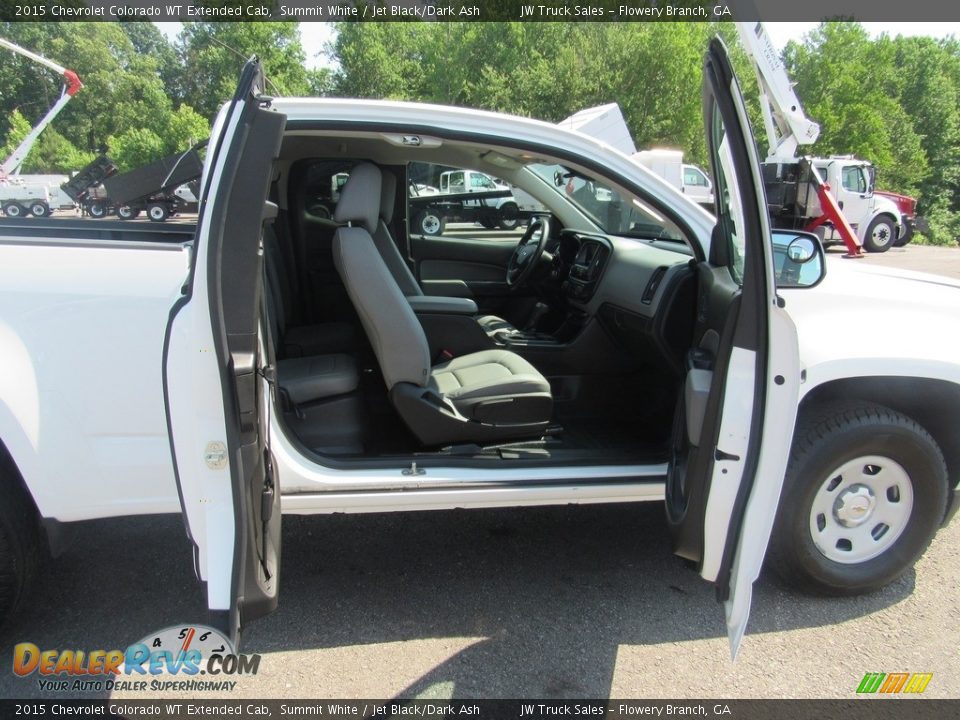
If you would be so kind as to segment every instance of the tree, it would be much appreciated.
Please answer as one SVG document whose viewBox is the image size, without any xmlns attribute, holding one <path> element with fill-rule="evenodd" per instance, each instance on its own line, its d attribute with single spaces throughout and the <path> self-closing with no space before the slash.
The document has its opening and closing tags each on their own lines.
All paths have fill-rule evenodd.
<svg viewBox="0 0 960 720">
<path fill-rule="evenodd" d="M 201 140 L 209 133 L 209 123 L 189 106 L 182 104 L 163 79 L 177 68 L 174 50 L 151 23 L 7 23 L 1 33 L 25 48 L 42 54 L 77 72 L 85 86 L 41 135 L 24 169 L 43 167 L 45 171 L 66 172 L 78 169 L 92 158 L 93 153 L 111 149 L 109 140 L 121 138 L 123 162 L 132 163 L 135 156 L 145 162 L 157 159 L 142 154 L 152 147 L 164 155 L 183 149 L 190 138 Z M 59 97 L 63 80 L 47 69 L 13 53 L 0 53 L 0 136 L 10 136 L 14 109 L 29 129 Z M 130 135 L 133 129 L 149 131 L 160 143 L 145 142 L 146 133 Z"/>
<path fill-rule="evenodd" d="M 203 117 L 212 118 L 223 102 L 232 97 L 243 65 L 253 55 L 258 54 L 266 71 L 270 91 L 281 95 L 306 95 L 311 89 L 310 76 L 305 67 L 306 58 L 300 40 L 297 24 L 288 22 L 186 22 L 175 44 L 181 67 L 190 69 L 181 73 L 177 92 L 180 99 L 194 108 Z"/>
<path fill-rule="evenodd" d="M 713 25 L 696 23 L 339 23 L 331 54 L 340 66 L 334 78 L 334 93 L 343 96 L 390 98 L 438 102 L 503 111 L 556 122 L 585 107 L 618 101 L 638 146 L 669 145 L 683 148 L 693 159 L 702 161 L 705 152 L 700 111 L 700 67 L 703 50 Z"/>
<path fill-rule="evenodd" d="M 110 137 L 110 155 L 121 171 L 125 171 L 142 166 L 167 154 L 167 149 L 162 139 L 152 130 L 145 128 L 132 128 L 115 137 Z"/>
</svg>

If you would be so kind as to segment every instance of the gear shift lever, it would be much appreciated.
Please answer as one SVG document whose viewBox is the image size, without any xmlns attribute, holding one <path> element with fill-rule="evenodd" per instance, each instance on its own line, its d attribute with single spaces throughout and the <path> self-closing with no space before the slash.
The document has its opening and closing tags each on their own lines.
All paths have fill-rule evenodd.
<svg viewBox="0 0 960 720">
<path fill-rule="evenodd" d="M 524 332 L 536 332 L 536 326 L 539 321 L 549 310 L 549 306 L 541 302 L 537 302 L 524 328 Z"/>
</svg>

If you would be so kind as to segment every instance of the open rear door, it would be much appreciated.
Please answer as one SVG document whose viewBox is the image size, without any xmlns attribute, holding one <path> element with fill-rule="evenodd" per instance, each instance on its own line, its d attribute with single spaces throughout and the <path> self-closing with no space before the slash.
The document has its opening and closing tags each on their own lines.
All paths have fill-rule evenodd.
<svg viewBox="0 0 960 720">
<path fill-rule="evenodd" d="M 263 75 L 256 57 L 245 65 L 235 98 L 218 114 L 208 149 L 201 189 L 199 217 L 190 277 L 171 315 L 164 350 L 164 387 L 173 460 L 187 533 L 193 543 L 197 576 L 206 583 L 210 621 L 237 643 L 243 625 L 272 610 L 277 604 L 280 554 L 280 489 L 273 474 L 269 445 L 270 386 L 265 382 L 266 349 L 261 335 L 262 281 L 261 223 L 270 182 L 286 119 L 272 109 L 263 92 Z"/>
<path fill-rule="evenodd" d="M 732 654 L 735 658 L 748 619 L 753 584 L 761 568 L 778 503 L 795 420 L 799 383 L 799 364 L 796 331 L 776 294 L 769 223 L 759 161 L 740 91 L 722 41 L 712 40 L 704 64 L 703 108 L 713 173 L 717 222 L 712 238 L 709 258 L 698 265 L 698 301 L 694 347 L 689 355 L 687 376 L 679 401 L 666 495 L 667 513 L 676 553 L 696 562 L 702 578 L 716 585 L 718 598 L 724 602 Z"/>
</svg>

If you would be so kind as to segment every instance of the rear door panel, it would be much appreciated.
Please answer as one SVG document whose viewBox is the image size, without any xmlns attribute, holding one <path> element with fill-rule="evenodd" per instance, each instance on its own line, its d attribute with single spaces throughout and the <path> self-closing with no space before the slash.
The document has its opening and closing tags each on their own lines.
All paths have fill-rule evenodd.
<svg viewBox="0 0 960 720">
<path fill-rule="evenodd" d="M 217 121 L 221 134 L 208 162 L 195 247 L 195 261 L 191 281 L 171 318 L 165 360 L 165 387 L 172 449 L 187 532 L 195 546 L 195 565 L 199 578 L 207 583 L 208 606 L 212 622 L 237 642 L 244 623 L 275 608 L 278 592 L 280 535 L 279 490 L 272 475 L 267 426 L 269 408 L 261 373 L 263 344 L 259 335 L 262 293 L 261 217 L 286 117 L 271 110 L 261 98 L 263 75 L 255 57 L 245 67 L 235 98 Z"/>
</svg>

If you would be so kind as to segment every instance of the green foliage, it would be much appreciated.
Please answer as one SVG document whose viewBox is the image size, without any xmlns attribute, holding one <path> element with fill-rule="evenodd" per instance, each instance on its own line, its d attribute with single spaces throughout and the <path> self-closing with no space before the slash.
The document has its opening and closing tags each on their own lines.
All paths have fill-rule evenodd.
<svg viewBox="0 0 960 720">
<path fill-rule="evenodd" d="M 181 149 L 189 139 L 202 140 L 209 132 L 209 122 L 180 100 L 172 90 L 173 76 L 183 74 L 174 49 L 151 23 L 8 23 L 0 25 L 0 34 L 27 49 L 40 53 L 77 72 L 85 86 L 39 137 L 24 166 L 24 171 L 69 172 L 85 165 L 98 151 L 111 150 L 110 139 L 120 140 L 126 163 L 140 157 L 145 163 Z M 18 55 L 0 51 L 0 135 L 9 147 L 18 128 L 11 125 L 16 110 L 28 129 L 43 116 L 60 95 L 62 83 L 55 73 Z M 154 147 L 159 152 L 151 158 L 143 154 Z M 145 141 L 151 135 L 161 142 Z"/>
<path fill-rule="evenodd" d="M 64 172 L 66 168 L 79 168 L 92 160 L 94 154 L 78 150 L 68 139 L 49 127 L 39 138 L 25 160 L 21 169 L 22 173 L 54 174 Z M 32 125 L 18 110 L 13 110 L 6 120 L 10 129 L 0 152 L 4 158 L 13 152 L 30 131 Z"/>
<path fill-rule="evenodd" d="M 110 138 L 110 156 L 121 171 L 126 171 L 146 164 L 167 154 L 164 142 L 153 130 L 146 128 L 135 128 L 126 131 L 117 136 Z"/>
<path fill-rule="evenodd" d="M 555 122 L 582 108 L 618 101 L 638 147 L 682 148 L 691 161 L 705 164 L 700 91 L 702 59 L 708 38 L 717 33 L 727 41 L 763 155 L 765 150 L 756 79 L 730 23 L 404 23 L 338 23 L 329 52 L 336 68 L 307 70 L 297 23 L 187 22 L 175 42 L 169 42 L 152 23 L 0 23 L 0 35 L 77 71 L 86 86 L 40 137 L 24 166 L 24 172 L 66 172 L 84 165 L 96 151 L 107 149 L 125 170 L 184 149 L 207 136 L 211 119 L 233 92 L 241 67 L 250 55 L 259 55 L 267 72 L 269 93 L 292 95 L 324 95 L 419 100 L 503 111 Z M 883 36 L 873 41 L 858 23 L 823 23 L 800 42 L 789 43 L 783 57 L 808 115 L 822 125 L 821 138 L 810 154 L 857 154 L 878 166 L 879 187 L 915 195 L 930 222 L 929 241 L 954 243 L 960 231 L 960 41 Z M 12 53 L 0 51 L 0 133 L 7 155 L 60 95 L 61 81 L 52 72 Z"/>
<path fill-rule="evenodd" d="M 918 212 L 928 218 L 930 227 L 925 239 L 940 244 L 955 243 L 960 231 L 960 48 L 956 41 L 937 42 L 928 38 L 882 37 L 872 42 L 858 23 L 823 23 L 801 43 L 789 43 L 785 51 L 785 61 L 808 114 L 820 123 L 823 131 L 814 149 L 817 154 L 851 153 L 870 160 L 878 167 L 878 186 L 920 198 Z"/>
<path fill-rule="evenodd" d="M 164 154 L 172 154 L 186 149 L 208 137 L 210 129 L 208 121 L 187 104 L 183 104 L 178 109 L 167 116 L 163 134 Z"/>
<path fill-rule="evenodd" d="M 197 110 L 202 117 L 212 118 L 222 104 L 232 96 L 242 67 L 251 56 L 258 55 L 266 69 L 269 82 L 268 90 L 279 95 L 307 95 L 311 88 L 311 77 L 304 65 L 306 58 L 300 40 L 297 24 L 288 22 L 186 22 L 175 46 L 182 70 L 175 90 L 180 99 Z"/>
<path fill-rule="evenodd" d="M 618 101 L 638 146 L 668 145 L 683 148 L 694 161 L 703 161 L 705 152 L 700 116 L 700 66 L 707 38 L 717 28 L 707 23 L 442 23 L 340 23 L 332 51 L 340 67 L 334 79 L 333 95 L 418 100 L 504 111 L 555 122 L 583 108 Z"/>
</svg>

